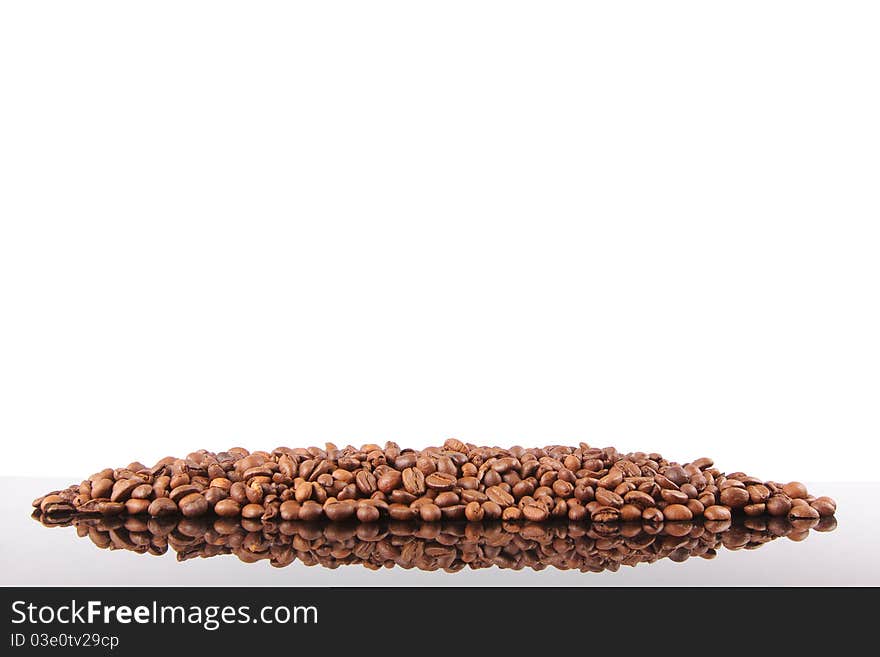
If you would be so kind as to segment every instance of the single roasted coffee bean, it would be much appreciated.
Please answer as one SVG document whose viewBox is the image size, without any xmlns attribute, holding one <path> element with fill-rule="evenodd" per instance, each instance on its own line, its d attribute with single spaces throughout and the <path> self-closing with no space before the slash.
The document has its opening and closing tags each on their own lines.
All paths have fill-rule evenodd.
<svg viewBox="0 0 880 657">
<path fill-rule="evenodd" d="M 793 505 L 789 512 L 789 519 L 818 519 L 820 516 L 819 512 L 814 508 L 806 504 L 800 504 L 796 505 Z"/>
<path fill-rule="evenodd" d="M 430 503 L 423 504 L 419 506 L 419 513 L 422 520 L 426 522 L 436 522 L 440 520 L 442 516 L 441 508 L 434 504 L 429 502 Z"/>
<path fill-rule="evenodd" d="M 799 482 L 791 482 L 786 484 L 782 488 L 783 492 L 791 499 L 801 499 L 807 497 L 808 493 L 806 486 Z"/>
<path fill-rule="evenodd" d="M 241 507 L 237 501 L 227 498 L 216 503 L 214 507 L 214 511 L 218 516 L 225 517 L 236 517 L 240 515 L 241 511 Z"/>
<path fill-rule="evenodd" d="M 809 504 L 819 513 L 820 517 L 826 517 L 833 516 L 836 511 L 836 503 L 830 497 L 819 497 Z"/>
<path fill-rule="evenodd" d="M 150 516 L 157 517 L 162 517 L 177 514 L 179 510 L 177 504 L 169 498 L 163 496 L 152 501 L 149 506 L 147 512 Z"/>
<path fill-rule="evenodd" d="M 781 516 L 787 516 L 792 506 L 791 501 L 786 495 L 772 495 L 765 504 L 767 512 L 772 516 L 780 517 Z"/>
<path fill-rule="evenodd" d="M 521 507 L 522 516 L 527 520 L 533 522 L 541 522 L 547 520 L 549 516 L 549 511 L 544 506 L 534 503 L 528 504 Z"/>
<path fill-rule="evenodd" d="M 615 522 L 619 520 L 621 515 L 620 510 L 614 507 L 608 506 L 601 506 L 592 512 L 591 518 L 593 522 L 602 523 Z"/>
<path fill-rule="evenodd" d="M 731 511 L 729 507 L 717 505 L 713 505 L 706 508 L 704 512 L 704 516 L 707 520 L 716 521 L 731 520 Z"/>
<path fill-rule="evenodd" d="M 178 505 L 182 514 L 187 517 L 197 517 L 205 514 L 208 510 L 208 502 L 202 494 L 198 493 L 191 493 L 180 500 Z"/>
<path fill-rule="evenodd" d="M 129 498 L 124 504 L 125 508 L 125 513 L 129 515 L 138 515 L 146 513 L 151 503 L 148 499 Z"/>
<path fill-rule="evenodd" d="M 436 472 L 425 477 L 425 485 L 429 488 L 441 491 L 447 491 L 452 489 L 457 483 L 457 477 L 454 475 L 442 472 Z"/>
<path fill-rule="evenodd" d="M 663 512 L 664 519 L 668 521 L 678 521 L 691 520 L 694 516 L 688 507 L 681 504 L 670 504 L 662 510 Z"/>
<path fill-rule="evenodd" d="M 623 506 L 624 500 L 621 496 L 614 492 L 603 488 L 596 489 L 595 499 L 600 505 L 605 506 L 619 508 Z"/>
<path fill-rule="evenodd" d="M 720 500 L 722 504 L 733 509 L 741 508 L 748 504 L 750 499 L 749 493 L 743 488 L 729 487 L 722 490 L 720 496 Z"/>
</svg>

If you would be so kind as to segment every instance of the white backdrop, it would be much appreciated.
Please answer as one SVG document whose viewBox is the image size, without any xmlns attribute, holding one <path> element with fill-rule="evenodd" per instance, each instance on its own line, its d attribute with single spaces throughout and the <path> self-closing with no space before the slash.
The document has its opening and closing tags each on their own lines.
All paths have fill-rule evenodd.
<svg viewBox="0 0 880 657">
<path fill-rule="evenodd" d="M 467 2 L 198 3 L 174 2 L 3 3 L 0 13 L 0 216 L 0 398 L 1 474 L 62 474 L 77 478 L 104 467 L 194 450 L 395 440 L 407 447 L 434 444 L 448 437 L 499 445 L 578 442 L 659 452 L 684 461 L 708 454 L 723 468 L 784 480 L 877 480 L 870 458 L 880 434 L 880 313 L 878 309 L 880 177 L 877 2 Z"/>
</svg>

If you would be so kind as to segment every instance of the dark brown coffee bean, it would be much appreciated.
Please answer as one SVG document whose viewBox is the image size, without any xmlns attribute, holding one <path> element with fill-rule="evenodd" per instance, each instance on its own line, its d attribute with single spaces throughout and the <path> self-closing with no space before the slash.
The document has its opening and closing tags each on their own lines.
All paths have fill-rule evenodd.
<svg viewBox="0 0 880 657">
<path fill-rule="evenodd" d="M 499 504 L 490 500 L 486 500 L 481 503 L 481 507 L 483 511 L 484 517 L 487 520 L 495 520 L 502 517 L 504 510 Z M 512 506 L 507 508 L 513 508 Z"/>
<path fill-rule="evenodd" d="M 573 495 L 574 487 L 570 482 L 558 479 L 552 483 L 552 487 L 553 493 L 562 498 L 568 498 Z"/>
<path fill-rule="evenodd" d="M 503 510 L 502 515 L 502 521 L 516 521 L 520 520 L 523 516 L 521 509 L 517 507 L 508 507 Z M 488 502 L 484 504 L 492 503 Z"/>
<path fill-rule="evenodd" d="M 296 502 L 302 503 L 311 498 L 314 491 L 314 484 L 311 482 L 305 481 L 296 486 L 294 496 Z"/>
<path fill-rule="evenodd" d="M 299 520 L 300 503 L 293 500 L 287 500 L 282 503 L 279 509 L 279 513 L 284 521 Z"/>
</svg>

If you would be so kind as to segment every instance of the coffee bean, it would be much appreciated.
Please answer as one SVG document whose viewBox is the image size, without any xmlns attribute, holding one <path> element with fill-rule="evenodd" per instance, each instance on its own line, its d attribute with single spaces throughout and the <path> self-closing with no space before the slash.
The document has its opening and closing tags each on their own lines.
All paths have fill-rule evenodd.
<svg viewBox="0 0 880 657">
<path fill-rule="evenodd" d="M 221 517 L 235 517 L 240 515 L 241 509 L 240 505 L 234 500 L 227 498 L 217 502 L 214 508 L 214 512 Z"/>
<path fill-rule="evenodd" d="M 151 516 L 156 517 L 163 517 L 178 514 L 178 507 L 176 503 L 169 498 L 157 498 L 151 502 L 146 512 Z"/>
<path fill-rule="evenodd" d="M 681 504 L 669 504 L 662 510 L 663 512 L 664 519 L 668 521 L 678 521 L 691 520 L 694 516 L 688 507 Z"/>
<path fill-rule="evenodd" d="M 708 520 L 716 521 L 731 520 L 731 512 L 729 508 L 725 506 L 713 505 L 706 508 L 704 512 L 704 517 Z"/>
<path fill-rule="evenodd" d="M 521 511 L 523 516 L 528 520 L 532 522 L 542 522 L 548 519 L 550 513 L 542 506 L 530 504 L 522 507 Z"/>
<path fill-rule="evenodd" d="M 130 515 L 137 515 L 146 513 L 151 503 L 149 500 L 140 498 L 129 498 L 124 504 L 126 513 Z"/>
<path fill-rule="evenodd" d="M 680 490 L 670 489 L 661 489 L 661 496 L 664 501 L 670 504 L 677 504 L 679 505 L 686 504 L 688 498 L 687 494 Z"/>
<path fill-rule="evenodd" d="M 379 490 L 386 494 L 397 488 L 401 483 L 401 473 L 396 470 L 390 470 L 384 473 L 377 479 L 377 486 Z"/>
<path fill-rule="evenodd" d="M 722 490 L 720 496 L 721 503 L 734 509 L 741 508 L 748 504 L 750 499 L 749 493 L 744 488 L 729 487 Z"/>
<path fill-rule="evenodd" d="M 574 486 L 569 482 L 557 479 L 553 484 L 552 487 L 554 494 L 562 498 L 568 498 L 572 496 L 574 488 Z"/>
<path fill-rule="evenodd" d="M 475 501 L 467 504 L 465 508 L 465 514 L 468 521 L 476 522 L 482 520 L 484 516 L 484 512 L 480 503 Z"/>
<path fill-rule="evenodd" d="M 503 508 L 513 505 L 515 502 L 514 497 L 509 493 L 499 486 L 492 486 L 486 489 L 486 494 L 490 500 L 494 502 Z"/>
<path fill-rule="evenodd" d="M 819 497 L 810 504 L 819 513 L 820 517 L 826 517 L 833 516 L 836 511 L 836 503 L 831 498 L 825 497 Z"/>
<path fill-rule="evenodd" d="M 376 478 L 372 473 L 365 470 L 360 470 L 356 475 L 355 480 L 356 486 L 358 490 L 362 495 L 367 497 L 377 490 L 377 482 Z"/>
<path fill-rule="evenodd" d="M 402 479 L 405 490 L 409 493 L 416 496 L 421 495 L 425 492 L 425 478 L 424 474 L 421 470 L 414 468 L 407 468 L 402 473 Z"/>
<path fill-rule="evenodd" d="M 329 521 L 341 521 L 349 518 L 356 513 L 356 506 L 351 500 L 341 501 L 328 501 L 323 506 L 323 512 Z"/>
<path fill-rule="evenodd" d="M 367 504 L 359 505 L 356 512 L 358 521 L 367 523 L 379 521 L 381 513 L 377 507 Z"/>
<path fill-rule="evenodd" d="M 429 503 L 423 504 L 419 506 L 419 513 L 422 520 L 426 522 L 435 522 L 440 520 L 442 515 L 440 507 L 430 502 Z"/>
<path fill-rule="evenodd" d="M 819 512 L 814 508 L 806 504 L 800 504 L 798 505 L 793 505 L 788 514 L 790 519 L 818 519 L 820 516 Z"/>
<path fill-rule="evenodd" d="M 807 497 L 808 493 L 806 486 L 802 483 L 798 482 L 792 482 L 785 484 L 782 488 L 783 492 L 791 499 L 801 499 Z"/>
<path fill-rule="evenodd" d="M 602 523 L 615 522 L 620 520 L 621 514 L 619 509 L 611 506 L 601 506 L 592 512 L 591 518 L 593 522 Z"/>
<path fill-rule="evenodd" d="M 436 472 L 425 477 L 425 485 L 429 488 L 441 491 L 447 491 L 452 489 L 456 484 L 458 478 L 454 475 L 442 472 Z"/>
<path fill-rule="evenodd" d="M 456 493 L 449 491 L 438 493 L 434 500 L 435 504 L 442 508 L 452 506 L 458 504 L 460 500 L 458 495 Z"/>
<path fill-rule="evenodd" d="M 616 493 L 602 488 L 596 489 L 595 500 L 602 506 L 618 508 L 622 507 L 624 503 L 624 499 Z"/>
<path fill-rule="evenodd" d="M 192 493 L 180 499 L 178 505 L 182 514 L 187 517 L 197 517 L 205 514 L 208 510 L 208 502 L 202 494 L 198 493 Z"/>
<path fill-rule="evenodd" d="M 769 514 L 776 517 L 787 516 L 792 506 L 791 501 L 786 495 L 772 495 L 766 503 L 766 509 Z"/>
<path fill-rule="evenodd" d="M 241 516 L 246 519 L 258 519 L 264 514 L 264 508 L 261 504 L 251 503 L 244 506 L 241 510 Z"/>
</svg>

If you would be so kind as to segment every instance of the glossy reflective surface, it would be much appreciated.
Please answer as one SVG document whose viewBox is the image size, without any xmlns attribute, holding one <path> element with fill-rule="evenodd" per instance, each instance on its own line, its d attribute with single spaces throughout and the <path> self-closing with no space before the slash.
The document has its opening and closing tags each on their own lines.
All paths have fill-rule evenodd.
<svg viewBox="0 0 880 657">
<path fill-rule="evenodd" d="M 875 558 L 880 541 L 880 522 L 874 500 L 880 498 L 880 484 L 814 484 L 839 501 L 834 528 L 818 523 L 808 531 L 789 522 L 766 519 L 767 525 L 738 523 L 729 528 L 692 525 L 682 536 L 686 526 L 632 529 L 622 527 L 608 534 L 585 525 L 496 525 L 468 526 L 457 523 L 422 526 L 386 524 L 358 527 L 277 523 L 249 525 L 238 520 L 229 526 L 202 519 L 182 525 L 175 520 L 152 526 L 143 519 L 82 518 L 66 527 L 47 528 L 32 518 L 31 500 L 41 492 L 61 486 L 67 478 L 0 478 L 0 513 L 5 529 L 0 546 L 0 558 L 5 564 L 0 585 L 325 586 L 601 586 L 880 585 L 880 562 Z M 98 550 L 95 543 L 120 548 Z M 165 551 L 160 557 L 144 553 Z"/>
<path fill-rule="evenodd" d="M 300 521 L 267 522 L 225 518 L 74 517 L 62 519 L 34 514 L 35 519 L 51 527 L 73 527 L 78 535 L 102 549 L 126 550 L 144 555 L 175 554 L 179 562 L 232 555 L 247 563 L 266 561 L 278 568 L 296 563 L 333 569 L 343 566 L 362 566 L 371 569 L 396 568 L 454 572 L 487 568 L 543 570 L 547 568 L 578 571 L 582 573 L 616 571 L 623 566 L 649 565 L 666 558 L 679 563 L 691 558 L 714 559 L 720 550 L 755 550 L 780 537 L 800 542 L 807 539 L 812 531 L 831 532 L 838 526 L 834 517 L 792 521 L 781 518 L 747 518 L 731 521 L 589 524 L 574 522 L 555 523 L 503 522 L 446 522 L 320 523 Z"/>
</svg>

